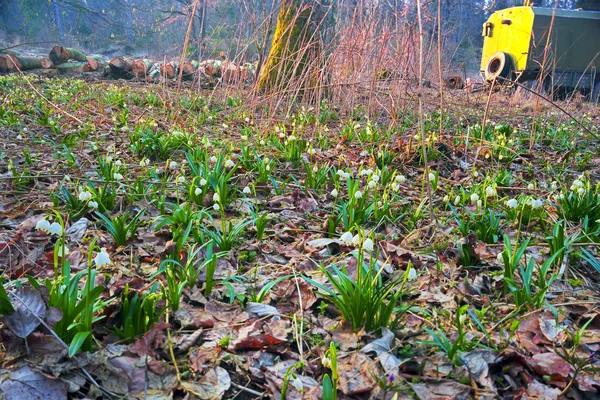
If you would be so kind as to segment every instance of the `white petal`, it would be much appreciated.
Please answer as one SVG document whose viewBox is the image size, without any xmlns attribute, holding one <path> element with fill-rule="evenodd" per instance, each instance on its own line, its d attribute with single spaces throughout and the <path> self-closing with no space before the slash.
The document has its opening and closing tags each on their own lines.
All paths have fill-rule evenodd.
<svg viewBox="0 0 600 400">
<path fill-rule="evenodd" d="M 62 233 L 62 229 L 61 225 L 57 222 L 53 222 L 49 227 L 48 229 L 49 233 L 59 235 Z"/>
</svg>

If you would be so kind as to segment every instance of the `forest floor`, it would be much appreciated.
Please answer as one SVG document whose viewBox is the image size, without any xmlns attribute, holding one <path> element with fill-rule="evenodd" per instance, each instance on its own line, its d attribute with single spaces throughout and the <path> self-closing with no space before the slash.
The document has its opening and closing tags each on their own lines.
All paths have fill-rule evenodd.
<svg viewBox="0 0 600 400">
<path fill-rule="evenodd" d="M 318 109 L 298 107 L 289 117 L 247 107 L 252 101 L 240 94 L 167 89 L 159 86 L 13 76 L 0 76 L 0 260 L 3 282 L 0 291 L 1 390 L 7 398 L 196 398 L 205 399 L 234 398 L 341 399 L 594 398 L 600 389 L 598 364 L 600 341 L 598 244 L 600 240 L 599 106 L 577 100 L 559 104 L 569 115 L 550 105 L 495 93 L 483 128 L 486 96 L 466 98 L 464 94 L 447 93 L 448 110 L 440 120 L 434 91 L 427 96 L 424 122 L 429 172 L 425 169 L 416 103 L 406 103 L 390 115 L 368 113 L 362 104 L 349 111 L 324 101 Z"/>
</svg>

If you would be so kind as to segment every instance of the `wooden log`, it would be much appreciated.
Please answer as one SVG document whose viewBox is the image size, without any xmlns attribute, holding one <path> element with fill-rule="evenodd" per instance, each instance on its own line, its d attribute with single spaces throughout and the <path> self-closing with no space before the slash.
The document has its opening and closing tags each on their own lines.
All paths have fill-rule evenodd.
<svg viewBox="0 0 600 400">
<path fill-rule="evenodd" d="M 83 69 L 84 72 L 89 72 L 96 71 L 102 66 L 106 65 L 106 63 L 102 57 L 100 56 L 87 56 L 86 59 L 87 65 L 84 66 Z"/>
<path fill-rule="evenodd" d="M 54 67 L 54 63 L 48 58 L 42 58 L 40 62 L 42 66 L 42 68 L 47 69 L 53 69 Z"/>
<path fill-rule="evenodd" d="M 160 76 L 160 70 L 162 66 L 162 63 L 156 63 L 151 66 L 151 67 L 147 74 L 146 79 L 147 81 L 151 82 L 155 82 L 159 80 Z"/>
<path fill-rule="evenodd" d="M 132 72 L 135 77 L 142 78 L 146 78 L 147 75 L 151 68 L 153 64 L 154 63 L 150 60 L 146 59 L 140 59 L 142 60 L 137 60 L 133 62 L 132 67 Z"/>
<path fill-rule="evenodd" d="M 0 55 L 0 73 L 5 73 L 9 72 L 8 64 L 9 66 L 9 60 L 7 56 L 5 55 Z"/>
<path fill-rule="evenodd" d="M 38 57 L 14 56 L 16 55 L 7 54 L 9 55 L 1 56 L 4 57 L 5 66 L 3 62 L 0 68 L 7 70 L 4 72 L 19 71 L 23 71 L 40 68 L 43 68 L 42 63 L 42 58 Z"/>
<path fill-rule="evenodd" d="M 121 77 L 131 76 L 132 67 L 134 59 L 118 57 L 113 59 L 109 62 L 109 66 L 112 74 Z"/>
<path fill-rule="evenodd" d="M 62 46 L 54 46 L 51 50 L 48 58 L 56 65 L 64 63 L 71 59 L 82 62 L 86 61 L 87 56 L 78 50 L 73 48 L 66 48 Z"/>
<path fill-rule="evenodd" d="M 72 61 L 68 62 L 57 65 L 54 67 L 61 73 L 59 74 L 64 74 L 76 72 L 83 72 L 83 67 L 87 65 L 87 62 Z"/>
<path fill-rule="evenodd" d="M 190 62 L 183 62 L 180 66 L 180 68 L 182 72 L 182 79 L 185 80 L 191 80 L 193 77 L 195 70 L 194 65 Z"/>
<path fill-rule="evenodd" d="M 160 76 L 167 79 L 174 79 L 176 70 L 176 66 L 173 62 L 169 62 L 160 66 Z"/>
</svg>

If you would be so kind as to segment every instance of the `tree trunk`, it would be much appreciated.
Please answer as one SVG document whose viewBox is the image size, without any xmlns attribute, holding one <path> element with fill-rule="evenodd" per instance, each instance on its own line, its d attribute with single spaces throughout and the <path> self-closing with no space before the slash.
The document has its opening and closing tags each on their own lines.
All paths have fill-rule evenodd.
<svg viewBox="0 0 600 400">
<path fill-rule="evenodd" d="M 195 60 L 190 62 L 183 62 L 180 66 L 180 67 L 182 71 L 182 79 L 187 80 L 191 80 L 193 77 L 196 68 L 197 68 L 198 64 Z"/>
<path fill-rule="evenodd" d="M 270 92 L 285 89 L 291 84 L 301 88 L 314 87 L 317 82 L 318 67 L 314 66 L 315 74 L 307 74 L 307 70 L 316 59 L 321 49 L 320 39 L 317 30 L 322 18 L 322 7 L 314 0 L 283 0 L 280 7 L 276 29 L 269 54 L 263 66 L 257 84 L 258 89 L 265 92 Z"/>
<path fill-rule="evenodd" d="M 112 73 L 113 74 L 118 76 L 123 77 L 131 73 L 132 69 L 133 59 L 117 57 L 113 59 L 109 62 L 109 66 Z"/>
<path fill-rule="evenodd" d="M 24 71 L 33 69 L 44 68 L 42 62 L 43 58 L 36 57 L 32 57 L 18 56 L 11 54 L 0 56 L 0 72 Z"/>
<path fill-rule="evenodd" d="M 100 66 L 104 66 L 107 64 L 101 56 L 91 56 L 86 58 L 87 63 L 88 64 L 83 67 L 83 71 L 86 72 L 97 71 Z"/>
<path fill-rule="evenodd" d="M 62 46 L 54 46 L 50 52 L 48 58 L 56 65 L 64 63 L 72 59 L 83 62 L 87 62 L 87 56 L 78 50 L 73 48 L 66 48 Z"/>
<path fill-rule="evenodd" d="M 163 77 L 167 79 L 174 79 L 176 67 L 174 63 L 170 62 L 169 62 L 160 66 L 160 73 L 161 77 Z"/>
<path fill-rule="evenodd" d="M 144 59 L 142 60 L 138 60 L 134 61 L 132 67 L 132 71 L 134 76 L 140 78 L 146 78 L 147 75 L 151 68 L 153 64 L 152 60 Z"/>
</svg>

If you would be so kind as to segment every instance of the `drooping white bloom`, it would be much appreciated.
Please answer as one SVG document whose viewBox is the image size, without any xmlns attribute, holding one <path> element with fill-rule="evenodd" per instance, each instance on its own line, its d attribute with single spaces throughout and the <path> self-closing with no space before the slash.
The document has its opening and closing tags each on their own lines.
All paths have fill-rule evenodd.
<svg viewBox="0 0 600 400">
<path fill-rule="evenodd" d="M 362 198 L 363 196 L 362 192 L 360 191 L 356 191 L 354 195 L 355 198 L 358 199 Z"/>
<path fill-rule="evenodd" d="M 105 248 L 102 248 L 100 252 L 98 253 L 94 259 L 94 262 L 97 267 L 100 267 L 104 265 L 108 265 L 111 264 L 111 261 L 108 253 L 107 252 Z"/>
<path fill-rule="evenodd" d="M 406 181 L 406 177 L 403 175 L 399 175 L 395 177 L 395 180 L 400 183 L 402 183 Z"/>
<path fill-rule="evenodd" d="M 513 208 L 513 209 L 518 207 L 518 201 L 514 198 L 507 201 L 506 200 L 506 204 L 509 208 Z"/>
<path fill-rule="evenodd" d="M 454 204 L 457 205 L 460 203 L 461 199 L 460 195 L 458 195 L 455 197 Z"/>
<path fill-rule="evenodd" d="M 185 183 L 186 181 L 185 175 L 184 177 L 183 175 L 178 177 L 177 178 L 177 183 Z"/>
<path fill-rule="evenodd" d="M 98 202 L 94 201 L 89 201 L 88 204 L 89 207 L 96 209 L 98 208 Z"/>
<path fill-rule="evenodd" d="M 46 219 L 45 218 L 38 221 L 35 228 L 37 230 L 41 230 L 47 233 L 49 233 L 50 227 L 50 222 Z"/>
<path fill-rule="evenodd" d="M 375 187 L 378 184 L 374 181 L 372 180 L 368 182 L 368 186 L 371 188 Z"/>
<path fill-rule="evenodd" d="M 337 189 L 334 188 L 331 192 L 330 194 L 334 197 L 337 197 L 338 196 L 338 192 Z"/>
<path fill-rule="evenodd" d="M 62 234 L 62 227 L 58 222 L 54 222 L 49 226 L 48 231 L 50 234 L 54 234 L 58 235 Z"/>
<path fill-rule="evenodd" d="M 217 203 L 216 202 L 213 206 L 213 208 L 215 211 L 219 211 L 220 209 L 220 205 Z"/>
<path fill-rule="evenodd" d="M 331 368 L 331 359 L 329 357 L 325 356 L 323 356 L 322 361 L 322 365 L 326 368 Z"/>
<path fill-rule="evenodd" d="M 246 194 L 250 194 L 251 192 L 251 191 L 250 187 L 246 186 L 243 190 L 243 193 Z"/>
<path fill-rule="evenodd" d="M 391 185 L 391 187 L 394 191 L 398 191 L 400 187 L 400 186 L 397 182 L 393 182 Z"/>
<path fill-rule="evenodd" d="M 114 179 L 117 180 L 123 180 L 124 178 L 122 174 L 118 173 L 114 173 L 113 176 Z"/>
<path fill-rule="evenodd" d="M 228 168 L 232 168 L 235 164 L 231 159 L 229 159 L 225 162 L 225 166 Z"/>
<path fill-rule="evenodd" d="M 539 208 L 543 206 L 543 201 L 540 199 L 533 199 L 531 203 L 531 207 L 534 209 Z"/>
<path fill-rule="evenodd" d="M 202 194 L 202 189 L 198 187 L 198 188 L 195 189 L 194 192 L 195 195 L 198 196 L 201 194 Z"/>
<path fill-rule="evenodd" d="M 472 203 L 477 203 L 477 202 L 480 198 L 478 194 L 476 193 L 474 193 L 470 195 L 471 204 Z"/>
<path fill-rule="evenodd" d="M 579 195 L 583 195 L 585 193 L 585 189 L 583 187 L 579 187 L 577 190 L 577 192 Z"/>
<path fill-rule="evenodd" d="M 240 139 L 244 141 L 248 140 L 248 136 L 246 135 L 241 135 Z"/>
<path fill-rule="evenodd" d="M 371 180 L 375 182 L 379 182 L 380 178 L 380 176 L 376 174 L 374 174 L 371 176 Z"/>
<path fill-rule="evenodd" d="M 259 143 L 261 144 L 259 145 L 265 145 L 266 143 L 262 138 Z"/>
<path fill-rule="evenodd" d="M 495 196 L 497 193 L 496 189 L 492 186 L 489 186 L 485 188 L 486 194 L 489 197 Z"/>
<path fill-rule="evenodd" d="M 70 250 L 67 246 L 63 244 L 63 245 L 58 248 L 58 255 L 59 257 L 63 257 L 69 254 Z"/>
<path fill-rule="evenodd" d="M 535 189 L 535 185 L 533 183 L 529 183 L 527 187 L 529 189 L 527 190 L 531 190 Z"/>
<path fill-rule="evenodd" d="M 169 164 L 169 169 L 172 170 L 173 170 L 177 169 L 178 165 L 179 164 L 175 161 L 171 161 Z"/>
<path fill-rule="evenodd" d="M 430 182 L 431 182 L 435 181 L 436 177 L 436 175 L 434 173 L 430 172 L 428 176 Z"/>
<path fill-rule="evenodd" d="M 374 243 L 373 243 L 372 239 L 368 238 L 363 242 L 363 248 L 369 251 L 373 251 L 374 247 Z"/>
<path fill-rule="evenodd" d="M 341 235 L 340 240 L 346 244 L 351 244 L 353 239 L 353 236 L 351 232 L 345 232 L 345 233 Z"/>
<path fill-rule="evenodd" d="M 213 200 L 215 203 L 220 201 L 220 196 L 216 191 L 213 195 Z"/>
<path fill-rule="evenodd" d="M 120 167 L 122 166 L 122 162 L 121 160 L 117 160 L 116 162 L 115 160 L 115 165 L 116 167 Z"/>
<path fill-rule="evenodd" d="M 207 180 L 203 178 L 200 180 L 200 185 L 203 186 L 207 184 Z"/>
<path fill-rule="evenodd" d="M 408 273 L 407 279 L 413 281 L 411 280 L 415 280 L 417 277 L 417 273 L 415 269 L 411 267 Z"/>
<path fill-rule="evenodd" d="M 357 245 L 361 244 L 360 243 L 360 238 L 359 234 L 355 234 L 352 239 L 352 244 Z"/>
<path fill-rule="evenodd" d="M 214 163 L 217 161 L 217 157 L 213 155 L 214 156 L 211 156 L 210 160 L 213 164 Z"/>
<path fill-rule="evenodd" d="M 139 164 L 141 167 L 145 167 L 149 164 L 149 160 L 145 158 L 141 160 Z"/>
<path fill-rule="evenodd" d="M 297 375 L 292 381 L 292 383 L 295 389 L 300 393 L 304 392 L 303 391 L 303 384 L 301 380 Z"/>
<path fill-rule="evenodd" d="M 445 195 L 443 199 L 444 202 L 449 202 L 449 196 L 447 195 Z"/>
</svg>

